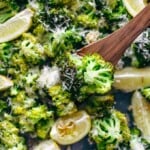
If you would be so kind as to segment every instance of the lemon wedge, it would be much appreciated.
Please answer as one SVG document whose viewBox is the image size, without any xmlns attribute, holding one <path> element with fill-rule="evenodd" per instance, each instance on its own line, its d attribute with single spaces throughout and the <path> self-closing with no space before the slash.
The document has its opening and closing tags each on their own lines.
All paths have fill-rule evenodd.
<svg viewBox="0 0 150 150">
<path fill-rule="evenodd" d="M 132 101 L 132 108 L 134 120 L 137 127 L 141 130 L 144 137 L 144 138 L 148 138 L 149 140 L 150 136 L 150 103 L 144 99 L 144 98 L 139 91 L 137 91 L 133 94 Z"/>
<path fill-rule="evenodd" d="M 135 16 L 145 7 L 147 3 L 146 4 L 146 0 L 123 0 L 123 2 L 128 12 L 134 17 Z"/>
<path fill-rule="evenodd" d="M 43 141 L 33 148 L 33 150 L 60 150 L 59 146 L 53 141 L 51 140 L 45 140 L 47 141 Z"/>
<path fill-rule="evenodd" d="M 30 27 L 32 22 L 33 11 L 27 8 L 27 9 L 24 10 L 19 13 L 4 23 L 2 24 L 0 24 L 0 43 L 7 42 L 17 38 L 18 37 L 23 33 L 27 31 Z"/>
<path fill-rule="evenodd" d="M 8 78 L 2 75 L 0 75 L 0 91 L 2 91 L 12 86 L 13 84 L 13 82 Z"/>
<path fill-rule="evenodd" d="M 53 126 L 50 133 L 51 138 L 58 143 L 62 145 L 69 145 L 77 142 L 87 135 L 90 130 L 91 126 L 91 120 L 89 115 L 84 111 L 79 111 L 75 113 L 74 113 L 71 115 L 62 117 L 57 120 Z"/>
</svg>

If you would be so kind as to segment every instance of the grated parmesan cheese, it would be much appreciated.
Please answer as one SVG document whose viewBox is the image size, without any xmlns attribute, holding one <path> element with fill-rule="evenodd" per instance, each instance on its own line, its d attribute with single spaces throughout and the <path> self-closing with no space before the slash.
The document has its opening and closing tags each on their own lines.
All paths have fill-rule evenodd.
<svg viewBox="0 0 150 150">
<path fill-rule="evenodd" d="M 47 66 L 43 66 L 45 67 L 41 70 L 41 74 L 37 80 L 38 84 L 41 88 L 45 88 L 43 87 L 49 88 L 54 85 L 55 85 L 60 82 L 60 69 L 56 66 L 51 67 L 51 68 Z"/>
</svg>

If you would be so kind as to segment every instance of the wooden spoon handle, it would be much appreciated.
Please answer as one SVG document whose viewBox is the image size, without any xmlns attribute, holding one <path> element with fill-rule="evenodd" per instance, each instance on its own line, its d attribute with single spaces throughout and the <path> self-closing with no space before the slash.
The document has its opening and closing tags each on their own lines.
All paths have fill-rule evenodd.
<svg viewBox="0 0 150 150">
<path fill-rule="evenodd" d="M 122 56 L 124 52 L 136 38 L 140 33 L 150 25 L 150 4 L 148 4 L 139 14 L 123 27 L 119 29 L 107 37 L 101 40 L 96 41 L 96 42 L 86 46 L 79 50 L 77 53 L 82 56 L 88 53 L 91 54 L 96 52 L 103 56 L 106 60 L 111 62 L 115 65 L 121 57 Z"/>
</svg>

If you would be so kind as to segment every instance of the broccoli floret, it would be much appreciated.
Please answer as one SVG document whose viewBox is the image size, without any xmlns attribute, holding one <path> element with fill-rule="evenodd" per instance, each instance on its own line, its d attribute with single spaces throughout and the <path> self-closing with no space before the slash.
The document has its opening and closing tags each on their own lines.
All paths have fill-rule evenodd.
<svg viewBox="0 0 150 150">
<path fill-rule="evenodd" d="M 6 75 L 8 71 L 8 69 L 10 66 L 10 60 L 13 54 L 17 49 L 14 45 L 14 44 L 8 42 L 6 43 L 1 43 L 0 46 L 0 74 L 5 74 Z"/>
<path fill-rule="evenodd" d="M 49 3 L 53 3 L 50 1 L 37 1 L 31 0 L 29 4 L 32 9 L 35 9 L 35 13 L 36 11 L 34 18 L 34 22 L 36 22 L 40 23 L 44 26 L 47 31 L 52 31 L 52 29 L 55 29 L 59 27 L 68 27 L 71 23 L 72 25 L 72 18 L 75 18 L 75 14 L 69 9 L 71 8 L 70 6 L 68 10 L 68 8 L 64 7 L 58 7 L 62 4 L 60 3 L 59 3 L 60 5 L 55 6 Z M 72 2 L 74 2 L 73 0 Z M 67 6 L 66 4 L 65 6 Z"/>
<path fill-rule="evenodd" d="M 21 54 L 25 57 L 25 61 L 26 61 L 31 64 L 36 65 L 34 64 L 39 64 L 44 60 L 45 60 L 44 50 L 43 46 L 39 43 L 37 43 L 36 38 L 32 35 L 28 33 L 24 34 L 23 33 L 23 38 L 21 44 Z"/>
<path fill-rule="evenodd" d="M 111 113 L 114 103 L 114 97 L 111 95 L 105 95 L 103 96 L 91 96 L 88 98 L 86 103 L 85 108 L 89 114 L 99 117 L 102 117 L 107 115 Z"/>
<path fill-rule="evenodd" d="M 150 66 L 150 49 L 149 49 L 150 47 L 150 43 L 137 42 L 133 44 L 132 43 L 132 47 L 134 55 L 134 59 L 132 61 L 132 65 L 136 67 L 141 67 Z"/>
<path fill-rule="evenodd" d="M 63 66 L 62 73 L 62 77 L 63 87 L 70 92 L 71 92 L 73 97 L 79 101 L 81 101 L 87 97 L 88 95 L 95 94 L 105 94 L 109 91 L 111 90 L 111 86 L 113 82 L 113 67 L 110 63 L 105 61 L 100 55 L 96 54 L 83 56 L 84 57 L 79 57 L 75 55 L 69 55 L 68 53 L 68 57 L 66 54 L 65 60 L 63 63 L 63 56 L 62 58 L 61 56 L 62 60 L 59 59 L 61 63 L 62 61 Z M 68 58 L 68 59 L 66 58 L 67 56 Z"/>
<path fill-rule="evenodd" d="M 16 126 L 10 122 L 6 120 L 2 121 L 0 121 L 0 132 L 1 130 L 0 139 L 1 143 L 5 145 L 4 146 L 8 149 L 26 150 L 27 150 L 27 146 L 26 148 L 24 141 L 25 142 L 24 138 L 20 136 L 19 137 L 19 132 L 18 128 L 14 127 Z"/>
<path fill-rule="evenodd" d="M 130 138 L 130 131 L 128 127 L 127 120 L 124 114 L 121 113 L 115 110 L 114 110 L 111 115 L 103 118 L 97 119 L 94 120 L 92 124 L 92 128 L 89 135 L 95 141 L 97 145 L 97 149 L 100 150 L 112 150 L 116 148 L 117 148 L 118 145 L 123 142 L 129 142 Z"/>
<path fill-rule="evenodd" d="M 97 29 L 99 25 L 99 16 L 97 15 L 98 13 L 96 9 L 96 6 L 94 1 L 92 0 L 80 0 L 79 2 L 79 6 L 76 10 L 77 15 L 74 21 L 77 26 L 81 26 L 88 29 L 94 28 Z"/>
<path fill-rule="evenodd" d="M 48 56 L 52 57 L 61 56 L 63 53 L 72 51 L 73 50 L 80 45 L 81 45 L 82 37 L 79 32 L 78 32 L 73 28 L 68 30 L 62 29 L 64 28 L 60 29 L 60 28 L 58 29 L 52 33 L 49 37 L 49 44 L 48 42 L 45 46 L 45 54 L 46 52 Z"/>
<path fill-rule="evenodd" d="M 104 33 L 104 34 L 113 32 L 114 31 L 122 26 L 131 18 L 129 14 L 127 12 L 125 7 L 124 6 L 122 1 L 120 0 L 96 0 L 95 2 L 96 4 L 96 8 L 101 11 L 100 12 L 99 14 L 100 18 L 101 18 L 99 28 L 100 32 Z M 104 21 L 101 22 L 101 20 L 102 20 Z"/>
<path fill-rule="evenodd" d="M 24 90 L 25 94 L 26 92 L 26 97 L 28 97 L 30 99 L 37 99 L 38 97 L 37 92 L 39 91 L 39 87 L 37 83 L 37 80 L 40 74 L 40 71 L 38 67 L 33 67 L 35 68 L 31 68 L 25 72 L 19 74 L 19 71 L 17 74 L 14 78 L 13 83 L 14 81 L 14 86 L 12 87 L 10 92 L 11 96 L 16 96 L 20 91 L 20 89 Z"/>
<path fill-rule="evenodd" d="M 60 28 L 64 27 L 66 28 L 73 24 L 73 21 L 76 17 L 74 13 L 73 14 L 71 10 L 64 7 L 60 7 L 62 8 L 51 8 L 49 11 L 48 16 L 49 17 L 47 18 L 44 18 L 47 19 L 46 21 L 46 24 L 49 24 L 50 30 L 49 28 L 49 31 L 53 31 L 51 29 L 55 29 L 59 27 L 62 27 Z M 49 18 L 50 18 L 52 19 L 49 19 L 48 21 L 48 19 Z"/>
<path fill-rule="evenodd" d="M 14 1 L 16 0 L 7 0 L 3 1 L 5 0 L 0 0 L 0 23 L 3 23 L 10 18 L 16 14 L 19 9 L 19 8 L 16 2 Z"/>
<path fill-rule="evenodd" d="M 1 43 L 0 46 L 0 55 L 1 61 L 6 63 L 10 58 L 11 56 L 11 51 L 13 48 L 13 47 L 12 43 Z"/>
<path fill-rule="evenodd" d="M 47 32 L 45 28 L 42 24 L 37 24 L 33 29 L 33 33 L 37 40 L 37 42 L 41 43 L 42 45 L 46 40 L 47 42 L 47 38 L 46 38 L 48 33 Z"/>
<path fill-rule="evenodd" d="M 11 104 L 12 115 L 16 117 L 12 120 L 14 121 L 15 119 L 15 122 L 20 125 L 19 126 L 21 133 L 29 133 L 27 132 L 33 133 L 38 137 L 43 139 L 47 137 L 48 137 L 48 133 L 54 121 L 53 118 L 53 111 L 49 110 L 46 105 L 39 105 L 37 101 L 35 99 L 28 97 L 25 91 L 20 91 L 18 90 L 16 95 L 13 95 L 13 97 L 11 100 Z"/>
<path fill-rule="evenodd" d="M 19 54 L 21 53 L 14 53 L 11 58 L 10 61 L 10 67 L 8 69 L 8 74 L 12 75 L 12 76 L 16 77 L 21 74 L 25 74 L 29 68 L 29 67 L 26 62 L 24 58 Z"/>
<path fill-rule="evenodd" d="M 47 120 L 49 119 L 45 120 L 42 120 L 37 123 L 39 124 L 36 124 L 36 133 L 39 138 L 44 139 L 47 137 L 49 137 L 49 135 L 48 135 L 50 130 L 54 123 L 54 120 L 52 119 Z"/>
<path fill-rule="evenodd" d="M 82 14 L 78 15 L 76 19 L 76 23 L 86 28 L 97 28 L 98 26 L 98 18 L 97 18 L 92 14 L 94 13 L 89 13 L 91 14 Z"/>
<path fill-rule="evenodd" d="M 19 124 L 20 129 L 22 133 L 31 132 L 31 133 L 34 132 L 38 137 L 42 138 L 46 138 L 46 137 L 48 134 L 49 130 L 50 130 L 52 125 L 53 125 L 54 118 L 53 117 L 53 111 L 48 110 L 48 108 L 44 105 L 41 105 L 33 107 L 25 112 L 24 113 L 23 115 L 18 116 Z M 42 122 L 45 123 L 43 126 Z"/>
<path fill-rule="evenodd" d="M 59 6 L 64 7 L 62 6 L 69 7 L 73 7 L 77 2 L 77 0 L 49 0 L 49 2 L 48 3 L 52 6 L 57 6 L 58 7 Z"/>
<path fill-rule="evenodd" d="M 8 107 L 7 104 L 8 103 L 2 100 L 0 100 L 0 117 L 2 113 L 5 109 L 9 108 Z"/>
<path fill-rule="evenodd" d="M 140 91 L 143 96 L 149 101 L 150 101 L 150 87 L 147 87 L 140 90 Z"/>
<path fill-rule="evenodd" d="M 25 91 L 17 91 L 17 95 L 14 97 L 13 97 L 11 101 L 12 105 L 12 113 L 16 115 L 22 115 L 30 108 L 31 108 L 36 105 L 36 101 L 34 99 L 30 98 L 26 95 Z"/>
<path fill-rule="evenodd" d="M 77 112 L 77 109 L 74 103 L 71 99 L 71 97 L 70 93 L 64 90 L 61 86 L 62 85 L 54 85 L 56 86 L 51 86 L 53 87 L 49 88 L 49 94 L 52 98 L 52 103 L 56 108 L 56 113 L 58 116 L 62 116 L 74 113 L 76 110 Z"/>
<path fill-rule="evenodd" d="M 137 128 L 136 127 L 131 129 L 131 133 L 130 148 L 132 150 L 149 150 L 150 148 L 150 141 L 149 140 L 142 137 L 141 131 Z"/>
<path fill-rule="evenodd" d="M 143 32 L 140 36 L 141 37 L 136 39 L 136 40 L 125 53 L 122 59 L 122 60 L 124 64 L 124 66 L 131 66 L 139 68 L 146 67 L 150 66 L 150 44 L 149 40 L 150 34 L 150 30 L 149 28 Z"/>
<path fill-rule="evenodd" d="M 83 57 L 82 60 L 82 64 L 79 68 L 78 75 L 79 77 L 83 78 L 85 85 L 84 84 L 81 88 L 81 92 L 84 93 L 93 94 L 95 93 L 100 94 L 104 94 L 111 90 L 111 86 L 113 81 L 113 67 L 110 63 L 105 61 L 101 56 L 97 54 L 92 54 L 94 55 L 88 55 Z"/>
</svg>

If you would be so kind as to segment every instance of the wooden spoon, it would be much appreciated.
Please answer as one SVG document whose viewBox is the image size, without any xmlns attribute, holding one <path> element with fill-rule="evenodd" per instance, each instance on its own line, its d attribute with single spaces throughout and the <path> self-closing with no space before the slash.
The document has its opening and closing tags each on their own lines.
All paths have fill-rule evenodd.
<svg viewBox="0 0 150 150">
<path fill-rule="evenodd" d="M 148 4 L 141 12 L 128 23 L 123 27 L 117 30 L 113 33 L 111 34 L 107 37 L 101 40 L 99 40 L 84 47 L 80 49 L 77 53 L 78 55 L 82 56 L 86 54 L 88 54 L 99 53 L 105 60 L 109 61 L 113 64 L 115 65 L 121 57 L 122 56 L 124 52 L 137 37 L 140 33 L 142 33 L 150 24 L 150 4 Z"/>
</svg>

